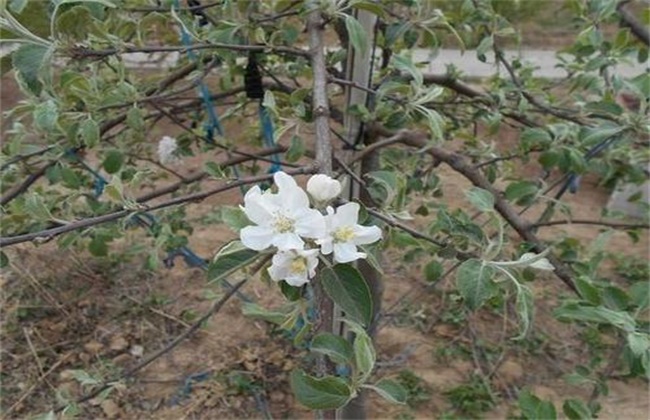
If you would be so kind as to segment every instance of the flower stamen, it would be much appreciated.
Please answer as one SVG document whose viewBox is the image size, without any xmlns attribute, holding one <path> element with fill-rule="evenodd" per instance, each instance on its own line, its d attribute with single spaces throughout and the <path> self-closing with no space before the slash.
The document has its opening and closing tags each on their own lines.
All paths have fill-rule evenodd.
<svg viewBox="0 0 650 420">
<path fill-rule="evenodd" d="M 303 257 L 300 257 L 293 259 L 290 264 L 289 271 L 293 274 L 295 275 L 300 274 L 305 272 L 307 268 L 307 262 L 305 258 Z"/>
<path fill-rule="evenodd" d="M 333 232 L 332 236 L 335 242 L 339 243 L 343 243 L 351 241 L 354 237 L 354 230 L 352 226 L 343 226 Z"/>
<path fill-rule="evenodd" d="M 283 215 L 277 214 L 273 223 L 274 228 L 277 233 L 285 233 L 294 232 L 294 227 L 295 221 Z"/>
</svg>

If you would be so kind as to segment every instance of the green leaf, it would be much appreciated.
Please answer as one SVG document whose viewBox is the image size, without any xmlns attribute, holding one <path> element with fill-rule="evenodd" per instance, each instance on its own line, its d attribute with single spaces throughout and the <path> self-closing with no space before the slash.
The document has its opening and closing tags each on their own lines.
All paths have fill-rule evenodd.
<svg viewBox="0 0 650 420">
<path fill-rule="evenodd" d="M 351 364 L 354 356 L 353 348 L 347 340 L 340 336 L 329 333 L 323 333 L 315 336 L 311 343 L 310 350 L 328 356 L 334 363 L 343 364 Z"/>
<path fill-rule="evenodd" d="M 9 265 L 9 260 L 6 254 L 2 251 L 0 251 L 0 268 L 4 268 Z"/>
<path fill-rule="evenodd" d="M 472 187 L 466 192 L 466 196 L 472 205 L 476 208 L 481 211 L 488 212 L 493 211 L 495 200 L 494 202 L 494 197 L 491 192 L 477 187 Z"/>
<path fill-rule="evenodd" d="M 300 403 L 308 408 L 318 410 L 339 408 L 345 405 L 351 398 L 351 390 L 344 380 L 332 376 L 328 376 L 321 378 L 315 378 L 308 375 L 302 370 L 294 370 L 291 374 L 290 381 L 292 389 L 297 399 Z"/>
<path fill-rule="evenodd" d="M 28 0 L 11 0 L 9 4 L 9 8 L 12 12 L 17 14 L 21 14 L 28 2 Z"/>
<path fill-rule="evenodd" d="M 477 309 L 488 299 L 494 294 L 496 287 L 492 279 L 494 274 L 494 268 L 489 265 L 483 263 L 483 261 L 475 259 L 468 259 L 460 265 L 457 271 L 457 288 L 469 308 L 473 310 Z"/>
<path fill-rule="evenodd" d="M 486 53 L 491 50 L 494 44 L 494 39 L 491 35 L 484 37 L 478 46 L 477 45 L 476 52 L 478 60 L 482 62 L 486 62 Z"/>
<path fill-rule="evenodd" d="M 365 10 L 370 12 L 380 17 L 384 17 L 385 13 L 384 9 L 378 4 L 371 1 L 357 1 L 350 5 L 353 8 Z"/>
<path fill-rule="evenodd" d="M 634 331 L 636 324 L 634 319 L 629 313 L 620 311 L 614 311 L 601 306 L 585 306 L 573 301 L 566 302 L 559 308 L 554 311 L 554 315 L 561 320 L 569 320 L 591 322 L 609 324 L 622 329 L 628 332 Z"/>
<path fill-rule="evenodd" d="M 48 221 L 52 219 L 52 216 L 49 210 L 45 204 L 41 196 L 35 193 L 27 195 L 24 206 L 26 213 L 30 216 L 39 221 Z"/>
<path fill-rule="evenodd" d="M 566 416 L 571 420 L 576 420 L 591 419 L 592 417 L 591 412 L 585 403 L 582 401 L 574 399 L 569 399 L 564 401 L 563 407 L 563 411 Z"/>
<path fill-rule="evenodd" d="M 372 319 L 373 309 L 372 295 L 366 281 L 358 270 L 350 265 L 346 264 L 338 264 L 334 266 L 325 268 L 321 272 L 321 279 L 324 290 L 333 301 L 352 319 L 366 326 L 369 325 Z"/>
<path fill-rule="evenodd" d="M 247 248 L 239 241 L 235 240 L 228 243 L 221 248 L 210 263 L 208 269 L 208 278 L 209 282 L 219 282 L 238 270 L 245 267 L 257 259 L 261 255 L 258 252 Z"/>
<path fill-rule="evenodd" d="M 385 399 L 392 403 L 399 404 L 406 404 L 408 396 L 408 390 L 398 382 L 388 379 L 383 379 L 372 385 L 363 385 L 364 388 L 372 389 Z"/>
<path fill-rule="evenodd" d="M 405 55 L 404 56 L 398 55 L 393 55 L 393 61 L 396 69 L 408 73 L 412 78 L 417 86 L 422 86 L 423 82 L 423 77 L 421 71 L 416 67 L 411 58 Z"/>
<path fill-rule="evenodd" d="M 365 56 L 368 50 L 368 40 L 366 32 L 363 27 L 356 18 L 350 15 L 345 15 L 345 24 L 349 37 L 351 43 L 358 54 Z"/>
<path fill-rule="evenodd" d="M 96 235 L 91 241 L 88 246 L 88 249 L 92 255 L 98 257 L 102 257 L 108 255 L 108 248 L 105 237 L 100 235 Z"/>
<path fill-rule="evenodd" d="M 356 373 L 357 377 L 355 382 L 363 383 L 371 374 L 376 361 L 376 355 L 372 340 L 363 330 L 358 329 L 355 331 L 356 335 L 353 345 L 354 350 Z"/>
<path fill-rule="evenodd" d="M 520 140 L 525 149 L 529 149 L 536 146 L 546 146 L 551 143 L 553 139 L 548 131 L 542 128 L 527 128 L 521 133 Z"/>
<path fill-rule="evenodd" d="M 288 162 L 292 163 L 297 161 L 304 155 L 305 151 L 305 147 L 304 143 L 300 137 L 294 134 L 291 139 L 291 143 L 289 148 L 286 153 L 285 158 Z"/>
<path fill-rule="evenodd" d="M 638 356 L 642 355 L 650 350 L 650 337 L 647 333 L 633 332 L 627 335 L 627 341 L 630 349 L 634 355 Z"/>
<path fill-rule="evenodd" d="M 527 205 L 532 203 L 536 196 L 539 190 L 538 186 L 535 182 L 527 181 L 517 181 L 509 184 L 505 191 L 505 196 L 509 201 L 513 201 L 518 205 Z"/>
<path fill-rule="evenodd" d="M 39 74 L 45 63 L 45 59 L 49 56 L 49 49 L 44 46 L 29 44 L 25 44 L 12 53 L 12 65 L 17 72 L 17 76 L 24 81 L 24 85 L 29 92 L 37 96 L 41 93 L 43 85 Z"/>
<path fill-rule="evenodd" d="M 242 302 L 241 305 L 242 315 L 253 318 L 258 319 L 278 325 L 282 325 L 287 319 L 287 314 L 282 312 L 277 311 L 269 310 L 257 304 L 250 302 Z"/>
<path fill-rule="evenodd" d="M 376 271 L 380 274 L 383 274 L 383 272 L 379 259 L 381 255 L 381 246 L 379 242 L 374 244 L 362 245 L 359 246 L 362 252 L 366 253 L 366 257 L 363 262 L 367 263 L 369 265 Z"/>
<path fill-rule="evenodd" d="M 553 420 L 557 418 L 557 413 L 554 406 L 551 402 L 542 400 L 527 390 L 522 390 L 519 395 L 518 404 L 524 418 L 530 420 L 544 419 L 545 420 Z"/>
<path fill-rule="evenodd" d="M 252 224 L 244 212 L 240 207 L 228 206 L 223 206 L 221 209 L 221 218 L 224 223 L 230 227 L 233 231 L 238 232 L 243 228 Z"/>
<path fill-rule="evenodd" d="M 117 173 L 121 168 L 124 162 L 124 155 L 120 151 L 116 150 L 109 150 L 102 164 L 102 166 L 107 173 L 112 174 Z"/>
<path fill-rule="evenodd" d="M 433 260 L 425 265 L 424 270 L 425 278 L 427 282 L 432 283 L 437 282 L 441 277 L 443 273 L 443 266 L 437 261 Z"/>
<path fill-rule="evenodd" d="M 575 284 L 579 292 L 580 297 L 584 299 L 593 305 L 599 305 L 602 301 L 599 290 L 591 283 L 588 277 L 584 276 L 578 276 L 575 280 Z"/>
<path fill-rule="evenodd" d="M 100 132 L 98 124 L 94 120 L 89 118 L 83 121 L 80 126 L 79 129 L 84 143 L 87 147 L 91 148 L 98 144 L 100 137 Z"/>
<path fill-rule="evenodd" d="M 526 336 L 532 320 L 534 312 L 534 298 L 531 289 L 521 284 L 517 291 L 515 307 L 517 313 L 520 319 L 520 335 L 515 339 L 522 339 Z"/>
<path fill-rule="evenodd" d="M 634 304 L 640 309 L 644 309 L 650 306 L 650 282 L 646 281 L 641 281 L 633 284 L 630 288 L 630 295 Z"/>
<path fill-rule="evenodd" d="M 97 3 L 101 4 L 110 8 L 115 8 L 116 6 L 115 4 L 110 1 L 106 0 L 61 0 L 57 3 L 60 5 L 62 4 L 75 3 Z"/>
<path fill-rule="evenodd" d="M 618 126 L 604 126 L 599 127 L 585 127 L 581 129 L 580 134 L 580 138 L 584 145 L 590 146 L 595 145 L 609 138 L 621 133 L 626 128 Z"/>
<path fill-rule="evenodd" d="M 225 179 L 227 176 L 223 169 L 222 170 L 221 166 L 214 162 L 210 161 L 204 163 L 204 172 L 205 172 L 213 178 L 218 180 Z"/>
<path fill-rule="evenodd" d="M 297 301 L 302 297 L 302 293 L 303 287 L 298 287 L 290 285 L 285 281 L 280 281 L 280 287 L 281 291 L 286 298 L 290 301 Z"/>
<path fill-rule="evenodd" d="M 42 130 L 46 132 L 53 132 L 56 128 L 58 117 L 58 111 L 56 103 L 52 100 L 49 100 L 44 102 L 37 105 L 34 111 L 34 122 L 37 127 Z"/>
<path fill-rule="evenodd" d="M 135 130 L 139 131 L 144 129 L 144 120 L 142 116 L 141 112 L 139 108 L 134 106 L 127 112 L 126 123 L 129 127 Z"/>
</svg>

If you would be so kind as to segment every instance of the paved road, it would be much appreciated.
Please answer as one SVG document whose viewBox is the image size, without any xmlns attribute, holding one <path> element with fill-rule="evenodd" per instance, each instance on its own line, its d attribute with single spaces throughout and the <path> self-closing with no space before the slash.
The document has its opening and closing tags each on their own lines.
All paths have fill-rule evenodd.
<svg viewBox="0 0 650 420">
<path fill-rule="evenodd" d="M 478 60 L 475 50 L 469 50 L 464 53 L 458 50 L 442 49 L 434 57 L 428 50 L 414 50 L 414 59 L 419 62 L 429 62 L 429 72 L 436 74 L 446 73 L 446 65 L 452 64 L 469 77 L 485 78 L 497 74 L 507 76 L 506 70 L 495 63 L 495 58 L 493 54 L 487 54 L 487 63 Z M 519 51 L 509 50 L 505 52 L 507 59 L 518 58 L 524 62 L 530 63 L 537 68 L 534 72 L 534 76 L 554 79 L 563 78 L 568 75 L 565 70 L 557 67 L 560 62 L 555 51 L 547 50 L 523 50 Z M 633 77 L 644 71 L 649 71 L 648 62 L 644 66 L 636 61 L 615 67 L 613 71 L 624 77 Z M 571 56 L 566 55 L 567 59 Z"/>
</svg>

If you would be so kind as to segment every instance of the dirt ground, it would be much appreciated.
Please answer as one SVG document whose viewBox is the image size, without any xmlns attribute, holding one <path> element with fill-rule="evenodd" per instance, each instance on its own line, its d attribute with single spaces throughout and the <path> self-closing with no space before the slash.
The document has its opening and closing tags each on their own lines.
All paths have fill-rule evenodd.
<svg viewBox="0 0 650 420">
<path fill-rule="evenodd" d="M 95 381 L 105 380 L 164 346 L 206 311 L 223 290 L 207 283 L 204 273 L 178 259 L 173 269 L 144 270 L 144 256 L 135 248 L 148 240 L 141 230 L 131 230 L 125 239 L 110 246 L 116 256 L 99 259 L 74 249 L 58 250 L 55 244 L 26 244 L 8 249 L 12 266 L 2 273 L 2 409 L 5 418 L 28 419 L 74 399 L 91 389 Z M 524 388 L 554 402 L 559 412 L 566 396 L 589 398 L 591 386 L 570 385 L 564 378 L 578 364 L 587 363 L 588 351 L 577 328 L 557 322 L 551 315 L 558 295 L 567 293 L 552 275 L 543 276 L 534 283 L 537 311 L 532 333 L 526 340 L 514 345 L 509 340 L 516 335 L 516 322 L 511 315 L 504 323 L 500 314 L 488 309 L 466 316 L 451 294 L 453 278 L 445 280 L 433 290 L 426 288 L 421 265 L 427 261 L 404 262 L 395 250 L 384 254 L 385 308 L 389 308 L 378 334 L 379 369 L 376 375 L 410 378 L 416 398 L 410 406 L 393 406 L 371 395 L 367 403 L 370 418 L 448 418 L 454 408 L 452 395 L 471 383 L 476 404 L 486 392 L 495 402 L 481 416 L 485 418 L 505 418 L 514 414 L 517 393 Z M 79 418 L 164 419 L 278 418 L 308 418 L 312 415 L 295 403 L 288 385 L 288 374 L 299 362 L 304 350 L 291 348 L 289 339 L 263 323 L 242 317 L 239 300 L 233 299 L 197 333 L 108 394 L 79 405 Z M 186 206 L 188 217 L 198 222 L 189 245 L 200 256 L 209 257 L 236 234 L 226 228 L 201 225 L 220 205 L 241 203 L 238 190 Z M 601 418 L 648 419 L 649 410 L 647 382 L 612 378 L 609 395 L 602 398 Z M 587 178 L 578 194 L 566 197 L 575 215 L 585 219 L 598 219 L 610 193 Z M 443 165 L 437 169 L 443 182 L 444 200 L 453 208 L 467 206 L 463 192 L 470 184 Z M 275 287 L 254 279 L 242 291 L 265 308 L 279 305 L 281 298 Z M 614 233 L 607 246 L 612 250 L 647 259 L 648 237 L 634 245 L 625 234 Z M 544 229 L 540 235 L 548 240 L 565 234 L 591 243 L 599 232 L 587 226 L 562 226 Z M 8 109 L 17 98 L 15 86 L 6 76 L 2 81 L 2 108 Z M 499 147 L 508 148 L 515 140 L 513 132 L 502 134 Z M 201 158 L 187 158 L 182 169 L 201 166 Z M 605 357 L 614 351 L 613 341 L 602 343 Z M 475 378 L 488 378 L 482 394 L 476 391 L 482 383 Z M 531 164 L 521 170 L 536 174 L 540 169 Z M 227 132 L 238 132 L 236 124 L 226 124 Z M 164 133 L 156 132 L 148 136 L 154 142 Z M 621 274 L 612 269 L 614 281 Z"/>
</svg>

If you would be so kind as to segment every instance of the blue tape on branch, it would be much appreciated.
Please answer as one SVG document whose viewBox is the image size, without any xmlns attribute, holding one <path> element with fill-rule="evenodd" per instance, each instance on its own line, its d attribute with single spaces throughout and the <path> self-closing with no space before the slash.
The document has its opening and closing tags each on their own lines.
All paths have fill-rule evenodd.
<svg viewBox="0 0 650 420">
<path fill-rule="evenodd" d="M 575 173 L 571 173 L 568 178 L 559 191 L 556 195 L 556 199 L 562 196 L 567 189 L 573 194 L 577 192 L 580 186 L 581 176 Z M 610 137 L 602 141 L 587 151 L 584 156 L 585 160 L 589 160 L 608 148 L 618 139 L 618 135 L 613 137 Z"/>
<path fill-rule="evenodd" d="M 262 136 L 266 147 L 273 148 L 275 144 L 273 122 L 268 110 L 260 100 L 259 111 L 259 116 L 261 124 Z M 282 168 L 280 162 L 279 156 L 275 154 L 271 156 L 272 164 L 269 173 L 274 173 L 280 171 Z"/>
</svg>

